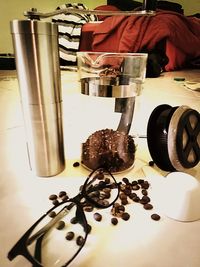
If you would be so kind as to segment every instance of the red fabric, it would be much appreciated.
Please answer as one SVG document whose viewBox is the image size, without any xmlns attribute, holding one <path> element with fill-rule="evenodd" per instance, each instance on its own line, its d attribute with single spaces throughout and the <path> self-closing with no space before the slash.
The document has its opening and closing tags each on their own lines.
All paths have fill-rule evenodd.
<svg viewBox="0 0 200 267">
<path fill-rule="evenodd" d="M 93 39 L 92 50 L 102 52 L 140 52 L 144 49 L 147 51 L 151 51 L 160 40 L 166 39 L 166 54 L 169 59 L 169 61 L 165 68 L 166 71 L 174 70 L 183 67 L 185 63 L 197 57 L 200 57 L 200 20 L 193 17 L 187 17 L 178 13 L 170 11 L 158 11 L 155 16 L 114 16 L 106 18 L 96 29 L 93 34 Z"/>
<path fill-rule="evenodd" d="M 93 33 L 98 26 L 100 22 L 89 22 L 91 23 L 86 23 L 82 26 L 81 31 L 80 43 L 79 47 L 79 51 L 91 51 L 92 49 L 93 37 Z"/>
</svg>

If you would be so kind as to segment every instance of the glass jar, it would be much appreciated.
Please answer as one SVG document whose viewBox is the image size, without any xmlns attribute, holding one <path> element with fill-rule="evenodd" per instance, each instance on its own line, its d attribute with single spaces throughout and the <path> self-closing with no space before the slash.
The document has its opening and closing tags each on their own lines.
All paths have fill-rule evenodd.
<svg viewBox="0 0 200 267">
<path fill-rule="evenodd" d="M 132 124 L 136 97 L 140 94 L 145 77 L 146 69 L 147 54 L 141 53 L 116 53 L 94 52 L 77 52 L 78 69 L 78 73 L 81 95 L 81 134 L 82 138 L 81 159 L 82 165 L 91 170 L 95 169 L 101 166 L 107 167 L 111 172 L 116 173 L 121 172 L 130 168 L 134 165 L 136 147 L 134 137 L 134 127 Z"/>
</svg>

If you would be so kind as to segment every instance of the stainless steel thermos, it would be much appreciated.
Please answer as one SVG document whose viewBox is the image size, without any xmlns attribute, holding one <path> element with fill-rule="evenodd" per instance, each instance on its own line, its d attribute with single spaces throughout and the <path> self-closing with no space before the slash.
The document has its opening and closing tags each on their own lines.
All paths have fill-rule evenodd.
<svg viewBox="0 0 200 267">
<path fill-rule="evenodd" d="M 37 175 L 46 177 L 55 175 L 59 173 L 63 170 L 65 165 L 64 154 L 62 115 L 61 76 L 60 75 L 58 47 L 58 32 L 57 25 L 50 22 L 46 22 L 37 20 L 13 20 L 11 23 L 11 30 L 13 41 L 17 72 L 19 83 L 22 105 L 27 136 L 28 151 L 30 159 L 31 168 Z"/>
</svg>

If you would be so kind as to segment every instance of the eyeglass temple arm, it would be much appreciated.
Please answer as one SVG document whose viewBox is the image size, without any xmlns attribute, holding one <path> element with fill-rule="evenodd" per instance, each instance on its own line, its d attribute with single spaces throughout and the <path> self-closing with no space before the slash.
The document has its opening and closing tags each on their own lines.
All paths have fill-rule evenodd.
<svg viewBox="0 0 200 267">
<path fill-rule="evenodd" d="M 56 216 L 57 217 L 55 217 L 43 227 L 37 232 L 27 240 L 29 246 L 31 244 L 42 235 L 44 234 L 56 223 L 64 216 L 69 213 L 69 206 L 68 208 L 64 207 Z"/>
</svg>

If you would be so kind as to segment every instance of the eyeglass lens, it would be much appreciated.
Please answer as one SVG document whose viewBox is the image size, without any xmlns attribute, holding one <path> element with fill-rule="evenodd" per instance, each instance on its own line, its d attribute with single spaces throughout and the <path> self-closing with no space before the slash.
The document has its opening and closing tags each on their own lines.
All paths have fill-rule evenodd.
<svg viewBox="0 0 200 267">
<path fill-rule="evenodd" d="M 28 240 L 27 244 L 27 248 L 32 257 L 39 262 L 42 266 L 49 267 L 59 267 L 65 265 L 77 252 L 84 243 L 86 238 L 86 233 L 84 230 L 88 223 L 82 218 L 77 219 L 77 206 L 75 203 L 67 202 L 57 207 L 38 224 L 32 233 Z M 61 212 L 63 216 L 59 216 L 59 220 L 54 224 L 46 231 L 40 235 L 38 235 L 41 231 L 52 219 L 57 213 L 63 209 L 66 205 L 70 205 L 70 209 L 65 209 Z M 39 237 L 35 238 L 36 234 Z"/>
<path fill-rule="evenodd" d="M 87 200 L 92 202 L 92 203 L 98 207 L 105 208 L 106 208 L 113 204 L 115 200 L 116 200 L 118 196 L 119 190 L 117 183 L 114 178 L 111 174 L 102 169 L 98 169 L 92 173 L 89 178 L 85 186 L 84 190 L 87 197 Z"/>
</svg>

